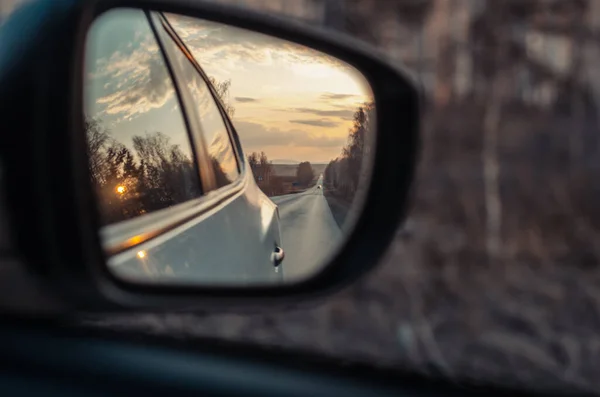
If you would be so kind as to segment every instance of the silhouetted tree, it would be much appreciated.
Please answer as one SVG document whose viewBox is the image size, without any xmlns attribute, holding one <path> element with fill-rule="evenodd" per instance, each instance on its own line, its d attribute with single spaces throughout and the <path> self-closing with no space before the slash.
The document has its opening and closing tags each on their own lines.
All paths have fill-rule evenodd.
<svg viewBox="0 0 600 397">
<path fill-rule="evenodd" d="M 248 161 L 251 168 L 254 171 L 259 163 L 259 158 L 258 153 L 254 152 L 253 152 L 249 155 L 248 156 Z"/>
<path fill-rule="evenodd" d="M 347 200 L 352 200 L 357 190 L 363 167 L 363 163 L 364 157 L 369 153 L 368 140 L 368 135 L 374 121 L 374 103 L 370 102 L 364 104 L 357 109 L 353 116 L 353 124 L 349 132 L 347 145 L 342 150 L 341 156 L 330 162 L 324 172 L 324 181 L 327 187 L 338 190 L 338 193 L 345 196 Z"/>
<path fill-rule="evenodd" d="M 271 163 L 264 152 L 260 153 L 259 161 L 262 175 L 263 179 L 264 180 L 268 182 L 270 179 L 272 171 L 272 167 Z"/>
<path fill-rule="evenodd" d="M 132 194 L 132 187 L 128 181 L 128 176 L 125 171 L 129 158 L 132 156 L 129 150 L 119 142 L 112 140 L 106 150 L 101 172 L 102 176 L 102 183 L 96 188 L 105 222 L 110 223 L 128 218 L 129 211 L 123 204 Z"/>
<path fill-rule="evenodd" d="M 133 136 L 133 145 L 140 160 L 143 165 L 143 189 L 145 193 L 144 201 L 150 211 L 166 207 L 187 200 L 196 196 L 197 187 L 195 182 L 193 162 L 182 152 L 178 145 L 170 145 L 170 138 L 162 133 L 157 132 L 144 136 Z"/>
<path fill-rule="evenodd" d="M 248 161 L 252 170 L 255 180 L 264 193 L 270 196 L 285 194 L 283 181 L 281 178 L 274 174 L 272 164 L 265 152 L 252 152 L 248 157 Z"/>
<path fill-rule="evenodd" d="M 159 132 L 133 137 L 134 153 L 122 143 L 112 138 L 109 132 L 98 119 L 86 117 L 85 125 L 88 147 L 89 166 L 92 183 L 97 193 L 103 223 L 108 224 L 120 221 L 182 202 L 199 195 L 196 171 L 192 160 L 185 155 L 178 146 L 169 143 L 169 137 Z"/>
<path fill-rule="evenodd" d="M 248 156 L 248 160 L 256 181 L 259 182 L 268 182 L 272 172 L 272 165 L 267 156 L 264 152 L 259 153 L 253 152 Z"/>
<path fill-rule="evenodd" d="M 358 186 L 365 150 L 365 142 L 366 136 L 370 128 L 370 121 L 374 107 L 372 102 L 360 107 L 355 111 L 353 118 L 353 124 L 348 137 L 348 144 L 343 150 L 342 156 L 347 160 L 347 173 L 351 182 L 350 187 L 354 194 Z"/>
<path fill-rule="evenodd" d="M 303 185 L 309 185 L 314 178 L 314 171 L 309 161 L 305 162 L 301 162 L 298 166 L 296 176 L 299 183 Z"/>
<path fill-rule="evenodd" d="M 99 120 L 87 116 L 84 121 L 84 127 L 86 132 L 88 147 L 88 161 L 92 182 L 95 188 L 98 188 L 103 182 L 106 158 L 106 148 L 110 140 L 110 134 L 106 129 L 102 127 Z"/>
</svg>

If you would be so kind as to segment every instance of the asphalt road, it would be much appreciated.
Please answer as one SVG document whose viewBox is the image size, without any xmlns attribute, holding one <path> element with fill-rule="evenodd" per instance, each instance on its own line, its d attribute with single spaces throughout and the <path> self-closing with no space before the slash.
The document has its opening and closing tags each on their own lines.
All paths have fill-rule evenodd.
<svg viewBox="0 0 600 397">
<path fill-rule="evenodd" d="M 342 238 L 342 233 L 323 194 L 323 190 L 316 187 L 322 184 L 323 178 L 321 174 L 315 186 L 302 193 L 271 197 L 272 201 L 276 203 L 279 207 L 281 224 L 282 244 L 285 254 L 283 265 L 284 276 L 287 282 L 292 282 L 304 277 L 312 275 L 324 265 L 327 258 L 333 251 Z"/>
</svg>

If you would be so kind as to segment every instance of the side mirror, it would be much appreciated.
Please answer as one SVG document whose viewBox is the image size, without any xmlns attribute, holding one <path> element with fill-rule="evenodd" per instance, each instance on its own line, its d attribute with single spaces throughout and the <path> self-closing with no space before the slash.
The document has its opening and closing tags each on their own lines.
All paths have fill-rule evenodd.
<svg viewBox="0 0 600 397">
<path fill-rule="evenodd" d="M 29 153 L 7 156 L 9 180 L 25 169 L 29 186 L 9 192 L 18 246 L 34 274 L 80 308 L 201 308 L 207 310 L 255 303 L 283 302 L 325 293 L 352 282 L 376 265 L 403 217 L 417 153 L 419 95 L 408 75 L 363 44 L 340 35 L 227 6 L 179 1 L 139 0 L 65 2 L 48 14 L 48 0 L 28 6 L 27 19 L 36 14 L 42 23 L 26 34 L 26 50 L 7 74 L 0 75 L 1 95 L 15 118 L 26 108 L 31 111 L 16 142 L 33 148 Z M 26 84 L 15 102 L 8 101 L 20 87 L 12 82 L 29 78 L 40 58 L 46 60 L 44 84 Z M 6 25 L 18 24 L 24 13 Z M 40 244 L 30 250 L 32 240 Z"/>
</svg>

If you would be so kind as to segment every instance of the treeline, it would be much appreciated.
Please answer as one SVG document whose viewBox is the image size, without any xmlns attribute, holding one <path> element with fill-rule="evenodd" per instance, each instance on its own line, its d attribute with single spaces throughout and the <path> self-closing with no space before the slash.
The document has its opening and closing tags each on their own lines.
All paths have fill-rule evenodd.
<svg viewBox="0 0 600 397">
<path fill-rule="evenodd" d="M 301 162 L 296 169 L 296 177 L 282 176 L 276 174 L 273 169 L 273 165 L 264 152 L 252 152 L 248 157 L 248 161 L 256 182 L 263 192 L 268 196 L 276 196 L 290 193 L 300 189 L 308 187 L 315 178 L 315 174 L 310 162 Z"/>
<path fill-rule="evenodd" d="M 248 161 L 256 182 L 260 189 L 268 196 L 275 196 L 284 194 L 284 186 L 281 178 L 274 174 L 272 164 L 268 159 L 267 155 L 263 152 L 252 152 L 248 157 Z"/>
<path fill-rule="evenodd" d="M 325 169 L 324 174 L 324 184 L 328 193 L 336 195 L 349 201 L 352 201 L 358 189 L 364 156 L 368 154 L 368 147 L 365 143 L 368 134 L 372 127 L 371 124 L 374 120 L 374 102 L 368 102 L 359 107 L 355 112 L 353 116 L 353 124 L 349 132 L 348 141 L 340 156 L 330 162 Z"/>
<path fill-rule="evenodd" d="M 89 167 L 92 183 L 99 201 L 103 224 L 108 224 L 128 219 L 180 203 L 200 195 L 198 178 L 193 161 L 176 145 L 170 143 L 170 138 L 161 132 L 148 133 L 144 136 L 134 136 L 132 140 L 133 151 L 112 137 L 110 133 L 96 118 L 86 118 L 85 123 L 88 145 Z"/>
</svg>

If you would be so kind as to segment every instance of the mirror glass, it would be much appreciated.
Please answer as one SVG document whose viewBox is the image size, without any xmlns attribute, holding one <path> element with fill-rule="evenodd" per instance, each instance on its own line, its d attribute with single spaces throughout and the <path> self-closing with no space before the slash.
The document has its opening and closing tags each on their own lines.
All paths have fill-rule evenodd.
<svg viewBox="0 0 600 397">
<path fill-rule="evenodd" d="M 91 183 L 97 197 L 100 233 L 110 271 L 119 278 L 138 283 L 220 286 L 272 285 L 299 282 L 320 272 L 345 239 L 359 210 L 369 176 L 375 133 L 375 102 L 365 77 L 353 67 L 326 54 L 288 41 L 221 24 L 182 16 L 131 9 L 115 9 L 98 16 L 87 34 L 84 79 L 84 115 Z"/>
</svg>

